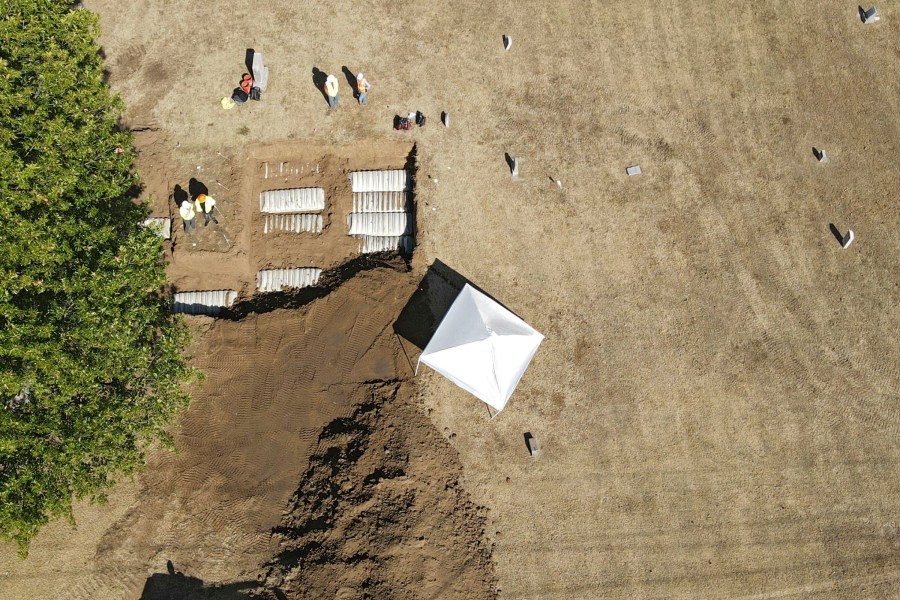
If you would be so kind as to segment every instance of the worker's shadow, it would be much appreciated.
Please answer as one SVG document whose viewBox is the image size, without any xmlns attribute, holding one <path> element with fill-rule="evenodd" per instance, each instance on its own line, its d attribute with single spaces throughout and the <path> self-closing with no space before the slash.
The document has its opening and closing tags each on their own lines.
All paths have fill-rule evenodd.
<svg viewBox="0 0 900 600">
<path fill-rule="evenodd" d="M 180 208 L 184 202 L 189 200 L 188 192 L 183 189 L 180 185 L 175 185 L 173 191 L 172 198 L 175 205 L 176 209 Z"/>
<path fill-rule="evenodd" d="M 496 301 L 493 297 L 466 278 L 439 260 L 435 260 L 428 269 L 417 289 L 412 295 L 398 317 L 393 326 L 394 332 L 423 351 L 426 346 L 466 283 Z"/>
<path fill-rule="evenodd" d="M 189 179 L 189 191 L 191 199 L 196 199 L 200 194 L 209 195 L 209 190 L 207 186 L 203 183 L 194 178 Z"/>
<path fill-rule="evenodd" d="M 355 76 L 352 72 L 347 66 L 343 66 L 342 70 L 348 83 L 349 87 L 352 91 L 353 96 L 354 100 L 359 98 L 359 91 L 357 85 L 357 81 Z"/>
<path fill-rule="evenodd" d="M 328 103 L 328 97 L 327 93 L 325 89 L 325 84 L 327 80 L 328 75 L 317 68 L 315 66 L 312 70 L 312 80 L 315 86 L 320 92 L 322 95 L 324 100 Z"/>
</svg>

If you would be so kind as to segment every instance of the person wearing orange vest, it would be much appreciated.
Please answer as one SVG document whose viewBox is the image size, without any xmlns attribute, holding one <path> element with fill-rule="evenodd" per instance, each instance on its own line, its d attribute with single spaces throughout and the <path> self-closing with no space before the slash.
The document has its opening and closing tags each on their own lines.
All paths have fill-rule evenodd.
<svg viewBox="0 0 900 600">
<path fill-rule="evenodd" d="M 325 84 L 325 91 L 329 101 L 329 105 L 332 109 L 336 109 L 338 104 L 338 79 L 333 75 L 328 74 Z"/>
<path fill-rule="evenodd" d="M 198 195 L 194 205 L 195 209 L 203 214 L 205 219 L 204 226 L 207 226 L 210 220 L 211 220 L 217 224 L 219 223 L 214 214 L 215 204 L 215 199 L 211 196 L 202 193 Z"/>
<path fill-rule="evenodd" d="M 371 86 L 367 80 L 364 76 L 363 73 L 359 73 L 356 78 L 356 83 L 358 94 L 358 101 L 360 105 L 366 105 L 367 101 L 367 94 Z"/>
<path fill-rule="evenodd" d="M 184 232 L 190 237 L 190 229 L 192 228 L 196 229 L 195 214 L 194 209 L 189 201 L 185 198 L 182 202 L 179 208 L 179 212 L 183 220 Z"/>
</svg>

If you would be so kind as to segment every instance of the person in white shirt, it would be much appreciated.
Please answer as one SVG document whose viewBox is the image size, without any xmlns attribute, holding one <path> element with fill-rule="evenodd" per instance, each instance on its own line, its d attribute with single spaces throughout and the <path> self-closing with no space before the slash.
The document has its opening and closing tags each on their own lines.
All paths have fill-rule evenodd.
<svg viewBox="0 0 900 600">
<path fill-rule="evenodd" d="M 194 208 L 186 198 L 179 208 L 179 212 L 183 220 L 184 232 L 190 237 L 190 229 L 192 228 L 196 229 L 195 214 Z"/>
</svg>

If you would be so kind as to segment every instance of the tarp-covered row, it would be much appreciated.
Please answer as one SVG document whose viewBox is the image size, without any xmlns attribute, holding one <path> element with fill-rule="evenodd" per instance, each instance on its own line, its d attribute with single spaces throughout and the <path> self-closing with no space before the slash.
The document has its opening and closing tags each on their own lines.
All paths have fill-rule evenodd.
<svg viewBox="0 0 900 600">
<path fill-rule="evenodd" d="M 321 214 L 309 213 L 301 214 L 286 214 L 266 215 L 264 225 L 264 233 L 268 233 L 274 231 L 305 232 L 320 233 L 323 228 L 323 220 Z"/>
<path fill-rule="evenodd" d="M 369 253 L 400 250 L 405 253 L 411 253 L 414 243 L 414 224 L 409 195 L 411 180 L 406 170 L 384 170 L 382 171 L 357 171 L 351 173 L 351 186 L 353 194 L 352 211 L 348 218 L 349 234 L 361 239 L 360 252 Z"/>
<path fill-rule="evenodd" d="M 352 193 L 353 192 L 405 191 L 409 189 L 410 182 L 408 174 L 406 170 L 400 169 L 398 170 L 356 171 L 350 173 Z"/>
<path fill-rule="evenodd" d="M 391 213 L 351 213 L 348 218 L 350 231 L 350 235 L 393 236 L 412 235 L 412 221 L 408 213 L 389 212 Z"/>
<path fill-rule="evenodd" d="M 412 252 L 414 244 L 414 238 L 411 236 L 372 236 L 364 235 L 359 237 L 361 238 L 360 253 L 371 253 L 400 250 L 408 255 Z"/>
<path fill-rule="evenodd" d="M 172 311 L 176 313 L 216 315 L 226 308 L 232 306 L 238 294 L 235 290 L 214 290 L 212 291 L 195 291 L 179 292 L 174 295 Z"/>
<path fill-rule="evenodd" d="M 407 192 L 400 192 L 381 191 L 377 192 L 365 192 L 353 194 L 352 213 L 374 212 L 408 212 L 407 199 Z"/>
<path fill-rule="evenodd" d="M 300 288 L 316 285 L 321 274 L 321 268 L 309 268 L 283 268 L 262 270 L 258 272 L 257 279 L 257 287 L 260 292 L 267 292 L 280 291 L 286 288 Z"/>
<path fill-rule="evenodd" d="M 325 209 L 325 201 L 324 188 L 294 188 L 292 189 L 272 190 L 260 192 L 260 211 L 264 213 L 272 213 L 277 214 L 319 212 Z"/>
</svg>

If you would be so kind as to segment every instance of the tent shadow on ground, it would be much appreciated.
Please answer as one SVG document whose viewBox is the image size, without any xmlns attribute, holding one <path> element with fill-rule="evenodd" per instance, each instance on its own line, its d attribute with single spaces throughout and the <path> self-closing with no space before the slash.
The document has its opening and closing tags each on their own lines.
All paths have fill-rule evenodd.
<svg viewBox="0 0 900 600">
<path fill-rule="evenodd" d="M 439 260 L 435 260 L 429 268 L 393 325 L 394 332 L 421 350 L 425 348 L 459 294 L 467 283 L 505 308 L 510 310 L 490 294 Z"/>
<path fill-rule="evenodd" d="M 259 587 L 255 582 L 242 582 L 220 586 L 210 585 L 205 585 L 201 579 L 185 575 L 181 572 L 176 572 L 172 564 L 169 560 L 167 564 L 168 573 L 154 573 L 147 578 L 140 600 L 249 600 L 252 596 L 247 592 L 258 591 Z"/>
</svg>

